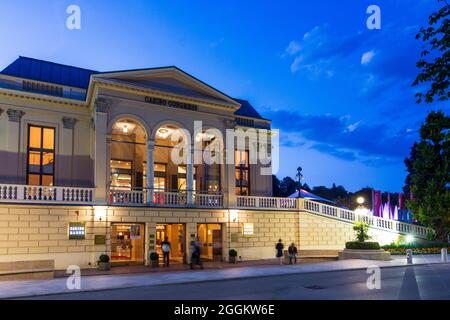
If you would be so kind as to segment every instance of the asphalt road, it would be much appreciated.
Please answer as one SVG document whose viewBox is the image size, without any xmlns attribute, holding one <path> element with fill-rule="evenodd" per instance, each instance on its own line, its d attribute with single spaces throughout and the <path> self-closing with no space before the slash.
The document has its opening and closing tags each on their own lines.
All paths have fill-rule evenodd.
<svg viewBox="0 0 450 320">
<path fill-rule="evenodd" d="M 241 279 L 239 280 L 215 281 L 185 284 L 153 286 L 108 290 L 93 292 L 84 292 L 37 297 L 36 299 L 62 299 L 66 300 L 83 299 L 93 300 L 98 299 L 169 300 L 208 300 L 212 299 L 235 300 L 251 300 L 255 299 L 272 300 L 307 299 L 386 299 L 390 300 L 403 299 L 450 299 L 450 264 L 443 265 L 435 264 L 431 265 L 387 268 L 381 269 L 381 288 L 369 290 L 367 286 L 367 280 L 370 275 L 364 270 L 315 273 Z"/>
</svg>

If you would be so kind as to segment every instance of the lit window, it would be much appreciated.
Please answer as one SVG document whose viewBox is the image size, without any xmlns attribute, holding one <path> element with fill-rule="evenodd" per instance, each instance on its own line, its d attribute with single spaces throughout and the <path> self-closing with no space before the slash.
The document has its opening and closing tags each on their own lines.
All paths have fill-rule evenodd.
<svg viewBox="0 0 450 320">
<path fill-rule="evenodd" d="M 27 174 L 27 184 L 32 185 L 37 185 L 50 186 L 54 185 L 55 152 L 55 128 L 35 126 L 30 125 L 28 129 L 28 141 Z"/>
</svg>

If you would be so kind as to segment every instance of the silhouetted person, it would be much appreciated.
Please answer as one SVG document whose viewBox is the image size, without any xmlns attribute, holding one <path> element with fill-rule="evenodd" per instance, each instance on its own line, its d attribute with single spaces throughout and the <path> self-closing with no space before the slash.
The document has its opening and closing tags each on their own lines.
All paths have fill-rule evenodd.
<svg viewBox="0 0 450 320">
<path fill-rule="evenodd" d="M 289 263 L 290 264 L 296 264 L 297 262 L 297 256 L 298 252 L 296 247 L 294 243 L 293 243 L 288 247 Z"/>
<path fill-rule="evenodd" d="M 282 265 L 283 263 L 283 252 L 284 246 L 281 239 L 279 239 L 279 240 L 275 247 L 276 251 L 276 256 L 279 260 L 279 264 Z"/>
<path fill-rule="evenodd" d="M 168 242 L 168 237 L 165 237 L 165 239 L 161 244 L 161 246 L 163 254 L 163 262 L 166 267 L 169 267 L 170 254 L 171 246 L 169 240 Z"/>
</svg>

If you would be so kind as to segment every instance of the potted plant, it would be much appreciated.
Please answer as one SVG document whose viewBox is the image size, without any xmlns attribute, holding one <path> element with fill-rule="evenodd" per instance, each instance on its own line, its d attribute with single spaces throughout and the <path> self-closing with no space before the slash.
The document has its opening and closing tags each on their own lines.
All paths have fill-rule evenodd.
<svg viewBox="0 0 450 320">
<path fill-rule="evenodd" d="M 98 269 L 101 271 L 109 271 L 111 267 L 110 258 L 107 254 L 101 254 L 99 258 L 98 265 Z"/>
<path fill-rule="evenodd" d="M 153 268 L 159 267 L 159 254 L 155 252 L 151 252 L 150 255 L 151 264 Z"/>
<path fill-rule="evenodd" d="M 229 262 L 232 263 L 236 263 L 236 258 L 238 254 L 238 252 L 234 249 L 230 249 L 229 252 Z"/>
</svg>

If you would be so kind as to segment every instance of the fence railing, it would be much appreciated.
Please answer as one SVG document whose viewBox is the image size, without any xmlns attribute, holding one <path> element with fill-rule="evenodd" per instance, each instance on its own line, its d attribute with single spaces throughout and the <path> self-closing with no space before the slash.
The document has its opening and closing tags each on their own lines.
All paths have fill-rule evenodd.
<svg viewBox="0 0 450 320">
<path fill-rule="evenodd" d="M 5 202 L 13 202 L 22 203 L 22 202 L 31 203 L 78 204 L 89 204 L 93 202 L 94 188 L 88 188 L 67 187 L 51 186 L 38 186 L 26 185 L 4 184 L 0 184 L 0 201 Z"/>
<path fill-rule="evenodd" d="M 293 210 L 298 209 L 297 199 L 293 198 L 287 198 L 265 197 L 241 196 L 237 196 L 237 208 L 260 209 L 283 210 Z"/>
<path fill-rule="evenodd" d="M 340 220 L 351 222 L 365 222 L 371 227 L 403 233 L 410 234 L 422 238 L 426 238 L 430 229 L 425 227 L 384 218 L 362 214 L 358 214 L 353 211 L 328 205 L 310 200 L 302 199 L 300 201 L 300 207 L 307 211 L 326 216 L 330 216 Z"/>
<path fill-rule="evenodd" d="M 217 208 L 223 207 L 223 194 L 211 194 L 193 193 L 191 197 L 192 200 L 189 199 L 190 193 L 186 192 L 169 192 L 156 190 L 152 192 L 153 200 L 151 204 L 147 201 L 148 197 L 147 190 L 143 189 L 135 190 L 123 190 L 111 188 L 109 195 L 109 203 L 113 205 L 118 205 L 147 206 L 147 205 L 163 207 L 188 207 L 192 206 L 194 207 Z"/>
</svg>

